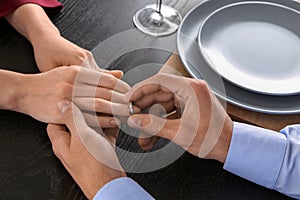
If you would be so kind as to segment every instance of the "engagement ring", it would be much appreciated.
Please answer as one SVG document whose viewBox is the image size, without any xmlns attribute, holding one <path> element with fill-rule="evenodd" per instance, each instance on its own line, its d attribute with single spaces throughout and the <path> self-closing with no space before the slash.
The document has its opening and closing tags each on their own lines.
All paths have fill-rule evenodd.
<svg viewBox="0 0 300 200">
<path fill-rule="evenodd" d="M 131 115 L 135 114 L 135 112 L 133 108 L 133 104 L 132 101 L 130 101 L 129 106 L 129 114 Z"/>
</svg>

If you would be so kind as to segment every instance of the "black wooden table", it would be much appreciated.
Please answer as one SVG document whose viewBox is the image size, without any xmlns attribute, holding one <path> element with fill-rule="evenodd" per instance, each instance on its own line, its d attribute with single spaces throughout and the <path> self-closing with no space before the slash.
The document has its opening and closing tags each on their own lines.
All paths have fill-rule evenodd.
<svg viewBox="0 0 300 200">
<path fill-rule="evenodd" d="M 147 4 L 155 2 L 148 0 L 61 0 L 65 7 L 61 14 L 52 17 L 53 21 L 60 30 L 62 35 L 71 41 L 93 52 L 98 62 L 103 67 L 110 67 L 114 69 L 122 69 L 125 73 L 130 72 L 137 66 L 145 67 L 145 76 L 149 76 L 157 71 L 176 47 L 175 35 L 159 39 L 147 36 L 135 30 L 132 21 L 135 11 Z M 15 200 L 22 199 L 85 199 L 84 195 L 57 158 L 53 154 L 49 140 L 46 133 L 46 125 L 35 120 L 28 116 L 10 111 L 0 110 L 0 199 L 11 199 Z M 151 194 L 158 199 L 285 199 L 285 197 L 276 192 L 268 190 L 242 179 L 223 170 L 220 163 L 213 161 L 199 159 L 185 152 L 179 159 L 166 167 L 155 171 L 144 173 L 128 173 L 128 175 L 138 182 Z M 38 73 L 34 60 L 31 45 L 2 19 L 0 23 L 0 68 L 25 73 Z M 141 152 L 136 143 L 136 138 L 128 135 L 123 130 L 118 139 L 118 147 L 134 152 Z M 201 0 L 166 0 L 164 3 L 174 6 L 184 15 Z M 136 41 L 149 44 L 138 48 L 125 48 L 124 37 L 129 32 L 136 37 Z M 156 49 L 150 46 L 156 42 L 169 48 Z M 128 79 L 131 84 L 146 78 L 142 76 L 135 76 L 136 80 Z M 160 140 L 157 149 L 168 141 Z M 149 63 L 156 63 L 156 67 L 149 68 Z M 131 160 L 122 160 L 123 165 Z"/>
</svg>

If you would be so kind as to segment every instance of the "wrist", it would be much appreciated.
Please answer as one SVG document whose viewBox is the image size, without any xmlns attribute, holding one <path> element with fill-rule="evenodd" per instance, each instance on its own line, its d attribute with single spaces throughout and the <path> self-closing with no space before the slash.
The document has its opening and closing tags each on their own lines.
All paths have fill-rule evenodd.
<svg viewBox="0 0 300 200">
<path fill-rule="evenodd" d="M 56 37 L 61 37 L 59 30 L 54 26 L 50 20 L 49 21 L 49 22 L 41 24 L 40 25 L 33 28 L 28 27 L 27 36 L 28 34 L 27 38 L 31 43 L 33 46 L 33 47 L 37 45 L 42 42 L 46 42 Z"/>
<path fill-rule="evenodd" d="M 227 116 L 225 120 L 224 126 L 221 134 L 216 144 L 212 150 L 207 157 L 207 158 L 216 160 L 222 163 L 225 163 L 230 146 L 232 135 L 233 127 L 233 123 L 229 116 Z"/>
<path fill-rule="evenodd" d="M 84 189 L 86 188 L 81 188 L 85 194 L 88 199 L 93 199 L 98 192 L 106 185 L 112 181 L 116 180 L 117 179 L 127 177 L 126 173 L 123 171 L 118 171 L 117 173 L 113 175 L 108 177 L 109 176 L 102 176 L 97 180 L 101 180 L 97 183 L 97 181 L 90 183 L 92 184 L 87 185 L 86 190 Z M 108 174 L 110 174 L 109 172 Z"/>
<path fill-rule="evenodd" d="M 25 37 L 32 43 L 39 39 L 39 38 L 47 36 L 51 36 L 60 35 L 59 31 L 54 25 L 48 17 L 44 10 L 41 6 L 34 4 L 28 3 L 23 5 L 18 8 L 12 13 L 5 16 L 6 20 L 20 33 Z"/>
<path fill-rule="evenodd" d="M 33 75 L 27 75 L 23 74 L 25 75 L 20 76 L 18 80 L 17 81 L 17 86 L 16 91 L 17 95 L 15 99 L 15 103 L 13 108 L 10 109 L 21 113 L 27 114 L 26 109 L 26 102 L 25 104 L 26 96 L 31 92 L 26 90 L 30 89 L 28 87 L 28 83 L 30 83 L 30 77 Z"/>
<path fill-rule="evenodd" d="M 42 14 L 46 16 L 43 16 L 44 20 L 39 23 L 35 23 L 37 24 L 30 26 L 29 24 L 26 28 L 26 38 L 30 41 L 33 46 L 33 47 L 41 42 L 47 41 L 49 39 L 47 38 L 60 37 L 60 32 L 57 28 L 50 20 L 46 15 L 45 13 Z"/>
<path fill-rule="evenodd" d="M 45 41 L 49 38 L 58 37 L 60 37 L 60 33 L 58 29 L 53 25 L 54 26 L 44 27 L 36 27 L 35 31 L 31 30 L 28 30 L 27 35 L 28 35 L 27 38 L 29 40 L 33 47 L 41 42 Z"/>
<path fill-rule="evenodd" d="M 23 82 L 26 76 L 26 75 L 19 73 L 12 72 L 8 71 L 2 71 L 1 69 L 0 76 L 3 81 L 2 87 L 1 88 L 1 92 L 6 95 L 4 95 L 1 99 L 0 97 L 0 108 L 8 110 L 19 111 L 20 106 L 19 104 L 20 98 L 23 94 L 22 88 L 23 86 Z"/>
</svg>

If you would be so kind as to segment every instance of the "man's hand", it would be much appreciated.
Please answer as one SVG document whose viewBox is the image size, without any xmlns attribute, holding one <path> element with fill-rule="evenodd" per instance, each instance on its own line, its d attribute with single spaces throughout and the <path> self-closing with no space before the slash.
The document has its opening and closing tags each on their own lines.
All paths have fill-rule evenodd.
<svg viewBox="0 0 300 200">
<path fill-rule="evenodd" d="M 69 131 L 67 131 L 65 127 L 61 125 L 49 124 L 47 130 L 55 155 L 60 159 L 64 166 L 78 184 L 88 199 L 92 199 L 99 190 L 101 188 L 107 183 L 117 178 L 127 176 L 120 165 L 114 149 L 117 135 L 119 130 L 118 128 L 106 129 L 104 133 L 102 132 L 98 133 L 87 125 L 81 112 L 76 106 L 69 101 L 63 100 L 59 102 L 58 107 L 62 114 L 62 118 Z"/>
<path fill-rule="evenodd" d="M 220 103 L 210 90 L 208 86 L 204 81 L 163 74 L 158 74 L 134 86 L 131 91 L 125 95 L 125 102 L 133 101 L 133 103 L 142 109 L 148 108 L 154 104 L 160 104 L 164 109 L 164 115 L 169 113 L 169 119 L 162 118 L 156 114 L 140 114 L 132 115 L 128 120 L 128 124 L 133 128 L 140 130 L 143 136 L 148 135 L 146 139 L 139 139 L 139 143 L 143 149 L 147 149 L 151 148 L 157 140 L 149 138 L 149 136 L 156 136 L 168 139 L 181 146 L 193 155 L 203 158 L 215 159 L 224 162 L 228 152 L 232 131 L 232 122 Z"/>
</svg>

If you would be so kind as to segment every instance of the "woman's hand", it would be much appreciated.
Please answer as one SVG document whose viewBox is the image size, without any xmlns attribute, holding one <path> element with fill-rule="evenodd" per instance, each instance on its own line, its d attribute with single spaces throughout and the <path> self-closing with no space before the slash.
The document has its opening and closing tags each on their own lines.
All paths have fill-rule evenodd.
<svg viewBox="0 0 300 200">
<path fill-rule="evenodd" d="M 87 125 L 81 112 L 77 107 L 70 102 L 64 100 L 59 102 L 58 106 L 62 116 L 62 119 L 69 131 L 67 131 L 65 127 L 61 125 L 49 124 L 47 130 L 55 154 L 61 161 L 67 170 L 78 184 L 88 199 L 92 199 L 99 190 L 101 188 L 107 183 L 114 179 L 127 176 L 126 175 L 120 164 L 115 152 L 114 148 L 118 132 L 118 128 L 108 129 L 104 132 L 100 133 L 96 132 Z"/>
<path fill-rule="evenodd" d="M 81 66 L 86 59 L 90 59 L 92 56 L 90 52 L 80 47 L 69 41 L 61 36 L 59 31 L 51 21 L 46 14 L 44 10 L 41 6 L 34 4 L 30 3 L 26 3 L 19 7 L 11 13 L 5 16 L 6 19 L 16 30 L 30 41 L 34 49 L 34 53 L 36 62 L 39 69 L 42 72 L 48 71 L 54 68 L 62 66 L 77 65 Z M 96 69 L 93 65 L 91 69 Z"/>
<path fill-rule="evenodd" d="M 116 127 L 120 122 L 112 115 L 119 116 L 128 116 L 128 104 L 123 99 L 124 93 L 128 92 L 130 88 L 127 84 L 110 74 L 87 69 L 83 67 L 75 66 L 70 67 L 60 67 L 44 73 L 23 76 L 21 92 L 18 96 L 18 101 L 17 106 L 14 110 L 30 115 L 36 119 L 48 123 L 55 123 L 62 124 L 61 114 L 57 107 L 57 103 L 62 99 L 71 100 L 85 112 L 86 119 L 91 126 L 112 127 Z"/>
<path fill-rule="evenodd" d="M 54 68 L 62 66 L 78 65 L 81 66 L 85 60 L 90 58 L 92 56 L 90 52 L 78 46 L 59 35 L 46 35 L 35 38 L 32 42 L 36 63 L 40 71 L 43 72 L 48 71 Z"/>
<path fill-rule="evenodd" d="M 132 115 L 128 120 L 128 125 L 139 130 L 145 135 L 162 137 L 168 139 L 181 146 L 193 155 L 203 158 L 215 159 L 224 162 L 228 152 L 232 131 L 232 122 L 222 106 L 204 81 L 163 74 L 158 74 L 134 86 L 131 91 L 125 95 L 125 102 L 133 101 L 133 103 L 143 109 L 149 107 L 154 104 L 161 104 L 165 114 L 175 111 L 170 115 L 171 119 L 166 119 L 154 114 L 138 114 Z M 147 138 L 149 139 L 140 139 L 139 143 L 144 149 L 148 149 L 152 147 L 156 140 Z"/>
</svg>

